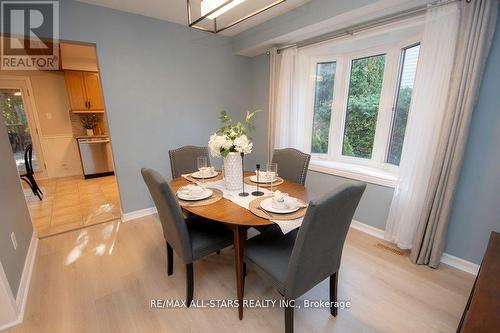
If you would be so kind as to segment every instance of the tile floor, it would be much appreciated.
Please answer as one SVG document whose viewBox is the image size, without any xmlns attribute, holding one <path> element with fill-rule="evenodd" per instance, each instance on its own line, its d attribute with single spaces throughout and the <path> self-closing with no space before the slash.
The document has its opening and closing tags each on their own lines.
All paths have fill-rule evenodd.
<svg viewBox="0 0 500 333">
<path fill-rule="evenodd" d="M 84 180 L 83 176 L 74 176 L 54 179 L 40 180 L 38 183 L 44 194 L 42 202 L 35 196 L 27 185 L 23 184 L 24 191 L 33 223 L 39 237 L 43 237 L 96 224 L 113 220 L 120 218 L 120 203 L 115 176 L 110 176 Z"/>
</svg>

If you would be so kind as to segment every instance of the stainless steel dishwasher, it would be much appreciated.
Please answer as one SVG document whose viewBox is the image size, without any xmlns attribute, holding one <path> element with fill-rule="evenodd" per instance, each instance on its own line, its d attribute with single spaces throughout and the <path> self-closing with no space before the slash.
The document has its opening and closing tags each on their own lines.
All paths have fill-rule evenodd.
<svg viewBox="0 0 500 333">
<path fill-rule="evenodd" d="M 78 145 L 85 179 L 104 176 L 113 175 L 114 173 L 113 163 L 111 149 L 110 139 L 102 136 L 101 138 L 82 138 L 78 139 Z"/>
</svg>

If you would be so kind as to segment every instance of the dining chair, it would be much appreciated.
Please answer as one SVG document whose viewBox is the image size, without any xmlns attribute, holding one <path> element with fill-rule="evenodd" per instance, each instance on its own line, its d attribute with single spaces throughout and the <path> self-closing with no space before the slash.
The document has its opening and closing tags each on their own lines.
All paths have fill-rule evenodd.
<svg viewBox="0 0 500 333">
<path fill-rule="evenodd" d="M 24 155 L 25 169 L 25 173 L 20 175 L 20 179 L 24 181 L 28 184 L 32 191 L 34 195 L 36 195 L 41 201 L 43 193 L 39 187 L 34 177 L 34 172 L 32 160 L 33 149 L 32 144 L 28 144 L 25 149 Z"/>
<path fill-rule="evenodd" d="M 203 147 L 188 145 L 190 146 L 184 146 L 173 150 L 169 150 L 170 163 L 171 167 L 172 178 L 176 178 L 184 174 L 191 173 L 198 170 L 197 161 L 197 157 L 206 156 L 207 160 L 207 166 L 211 166 L 210 161 L 208 149 L 207 147 Z"/>
<path fill-rule="evenodd" d="M 245 245 L 245 262 L 255 267 L 257 272 L 267 277 L 287 301 L 293 301 L 328 277 L 330 278 L 330 305 L 337 301 L 337 295 L 338 275 L 343 247 L 352 218 L 366 186 L 363 182 L 353 184 L 343 185 L 331 193 L 310 203 L 301 227 L 284 235 L 280 231 L 273 229 L 256 236 L 247 241 Z M 288 304 L 285 308 L 285 333 L 293 333 L 293 314 L 294 308 Z M 332 316 L 337 316 L 337 308 L 331 306 L 330 311 Z"/>
<path fill-rule="evenodd" d="M 180 206 L 175 197 L 170 187 L 163 177 L 157 171 L 147 168 L 142 168 L 141 173 L 155 204 L 163 230 L 163 235 L 166 241 L 167 255 L 167 272 L 168 276 L 173 275 L 173 251 L 177 254 L 186 266 L 187 289 L 187 294 L 186 298 L 188 308 L 193 298 L 194 282 L 193 262 L 207 256 L 233 244 L 233 235 L 231 231 L 222 225 L 197 217 L 184 218 Z"/>
<path fill-rule="evenodd" d="M 273 155 L 272 162 L 278 164 L 278 173 L 280 177 L 290 181 L 304 185 L 306 180 L 307 173 L 311 155 L 302 152 L 296 149 L 292 148 L 285 148 L 283 149 L 275 149 Z"/>
</svg>

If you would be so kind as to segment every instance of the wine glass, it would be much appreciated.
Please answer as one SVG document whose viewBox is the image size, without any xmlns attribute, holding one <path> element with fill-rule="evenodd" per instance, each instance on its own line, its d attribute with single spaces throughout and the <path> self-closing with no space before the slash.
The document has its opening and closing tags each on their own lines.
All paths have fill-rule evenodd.
<svg viewBox="0 0 500 333">
<path fill-rule="evenodd" d="M 202 184 L 204 184 L 205 179 L 205 175 L 204 171 L 205 171 L 208 165 L 207 157 L 205 156 L 201 156 L 197 157 L 197 166 L 199 171 L 199 175 L 201 179 L 202 177 Z"/>
<path fill-rule="evenodd" d="M 270 191 L 273 192 L 273 184 L 275 180 L 275 179 L 278 175 L 278 167 L 277 163 L 268 163 L 266 166 L 266 178 L 270 180 L 271 181 L 270 186 Z"/>
</svg>

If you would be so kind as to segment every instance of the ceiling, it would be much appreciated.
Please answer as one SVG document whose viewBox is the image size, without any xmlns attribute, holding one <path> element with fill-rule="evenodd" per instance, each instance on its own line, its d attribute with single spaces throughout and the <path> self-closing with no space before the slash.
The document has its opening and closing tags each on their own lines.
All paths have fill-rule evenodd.
<svg viewBox="0 0 500 333">
<path fill-rule="evenodd" d="M 185 25 L 187 25 L 187 11 L 186 0 L 143 0 L 139 1 L 135 0 L 78 0 L 87 3 L 102 6 L 155 18 Z M 287 1 L 253 17 L 221 33 L 227 36 L 233 36 L 238 34 L 243 31 L 260 24 L 272 18 L 283 14 L 312 0 L 287 0 Z M 217 19 L 219 26 L 231 22 L 275 1 L 273 0 L 247 0 L 226 13 Z M 192 6 L 198 8 L 200 0 L 191 0 Z"/>
</svg>

